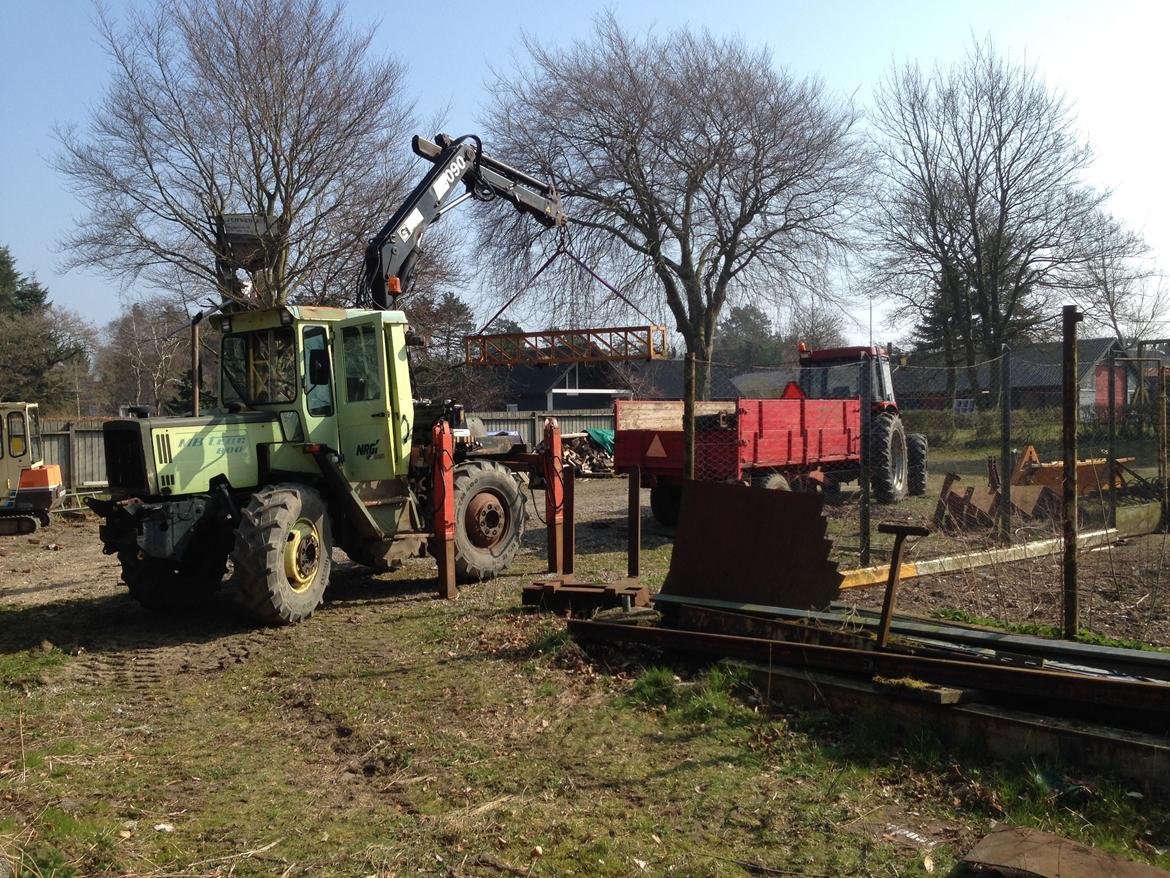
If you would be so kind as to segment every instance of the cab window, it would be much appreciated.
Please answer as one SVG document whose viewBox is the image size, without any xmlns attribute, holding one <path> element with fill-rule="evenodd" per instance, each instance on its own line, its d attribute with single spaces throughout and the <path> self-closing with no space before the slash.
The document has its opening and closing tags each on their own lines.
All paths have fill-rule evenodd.
<svg viewBox="0 0 1170 878">
<path fill-rule="evenodd" d="M 20 457 L 24 455 L 27 449 L 25 420 L 22 412 L 10 412 L 7 419 L 8 435 L 8 452 L 11 457 Z"/>
<path fill-rule="evenodd" d="M 38 461 L 42 459 L 41 442 L 41 430 L 39 420 L 39 410 L 36 408 L 31 408 L 28 413 L 29 427 L 29 443 L 31 448 L 33 461 Z"/>
<path fill-rule="evenodd" d="M 342 336 L 344 349 L 346 398 L 348 402 L 357 402 L 381 399 L 382 394 L 381 379 L 382 370 L 378 355 L 376 326 L 368 325 L 342 328 Z"/>
<path fill-rule="evenodd" d="M 333 414 L 333 390 L 330 382 L 315 385 L 311 383 L 310 361 L 312 352 L 318 350 L 327 351 L 327 339 L 325 327 L 311 326 L 305 329 L 303 335 L 303 363 L 308 414 L 312 416 L 328 416 Z"/>
<path fill-rule="evenodd" d="M 224 403 L 241 402 L 247 405 L 294 401 L 296 393 L 295 345 L 292 327 L 277 328 L 224 336 L 222 351 L 223 386 L 221 393 Z"/>
</svg>

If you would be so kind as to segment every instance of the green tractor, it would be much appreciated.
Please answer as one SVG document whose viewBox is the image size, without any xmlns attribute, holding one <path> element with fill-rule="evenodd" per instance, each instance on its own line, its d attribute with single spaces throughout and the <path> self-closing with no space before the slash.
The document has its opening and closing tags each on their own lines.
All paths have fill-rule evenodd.
<svg viewBox="0 0 1170 878">
<path fill-rule="evenodd" d="M 389 306 L 396 291 L 409 288 L 417 242 L 426 226 L 460 198 L 451 194 L 461 179 L 472 198 L 503 198 L 548 226 L 565 223 L 554 189 L 482 154 L 478 139 L 437 137 L 437 143 L 415 138 L 414 149 L 435 165 L 366 250 L 366 288 L 374 308 L 362 309 L 287 306 L 265 311 L 227 311 L 211 319 L 222 333 L 220 392 L 224 412 L 206 416 L 119 419 L 104 424 L 104 441 L 111 498 L 90 504 L 105 520 L 99 532 L 106 552 L 117 554 L 130 595 L 151 609 L 183 609 L 225 586 L 248 613 L 265 624 L 288 624 L 309 617 L 320 604 L 329 583 L 334 545 L 359 563 L 380 570 L 429 552 L 433 529 L 432 426 L 446 420 L 454 432 L 455 568 L 458 581 L 489 579 L 507 567 L 520 546 L 526 513 L 518 478 L 505 462 L 513 447 L 473 433 L 459 403 L 413 400 L 408 349 L 413 340 L 404 313 Z M 242 259 L 241 251 L 257 243 L 239 223 L 220 223 L 237 237 L 221 237 L 225 259 Z"/>
</svg>

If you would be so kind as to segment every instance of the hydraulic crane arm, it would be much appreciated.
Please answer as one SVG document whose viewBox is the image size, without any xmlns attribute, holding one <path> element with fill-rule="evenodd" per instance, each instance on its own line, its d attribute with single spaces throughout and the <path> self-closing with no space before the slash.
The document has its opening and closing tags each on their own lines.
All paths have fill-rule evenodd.
<svg viewBox="0 0 1170 878">
<path fill-rule="evenodd" d="M 433 166 L 391 218 L 368 244 L 365 257 L 365 287 L 375 308 L 392 307 L 395 294 L 411 290 L 421 235 L 446 212 L 469 198 L 488 201 L 498 197 L 509 201 L 518 211 L 531 215 L 545 226 L 564 226 L 568 220 L 555 187 L 484 154 L 478 137 L 467 135 L 457 138 L 440 133 L 433 142 L 419 136 L 413 137 L 412 148 L 416 154 L 432 162 Z M 466 191 L 457 195 L 457 185 L 462 182 Z"/>
</svg>

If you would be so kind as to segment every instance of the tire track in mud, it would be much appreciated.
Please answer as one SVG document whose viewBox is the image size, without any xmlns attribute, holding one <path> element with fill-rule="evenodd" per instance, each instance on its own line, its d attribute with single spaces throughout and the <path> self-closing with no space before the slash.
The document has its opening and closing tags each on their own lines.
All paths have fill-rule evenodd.
<svg viewBox="0 0 1170 878">
<path fill-rule="evenodd" d="M 148 635 L 121 637 L 105 642 L 89 651 L 83 647 L 75 661 L 70 663 L 66 674 L 68 681 L 80 686 L 109 686 L 145 694 L 165 687 L 175 678 L 182 675 L 212 675 L 244 663 L 261 654 L 270 643 L 270 637 L 262 631 L 228 635 L 207 641 L 159 643 L 159 638 Z"/>
</svg>

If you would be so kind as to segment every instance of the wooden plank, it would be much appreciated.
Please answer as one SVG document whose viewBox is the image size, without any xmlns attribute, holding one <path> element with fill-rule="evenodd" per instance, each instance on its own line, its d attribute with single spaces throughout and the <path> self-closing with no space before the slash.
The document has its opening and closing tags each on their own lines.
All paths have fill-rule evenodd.
<svg viewBox="0 0 1170 878">
<path fill-rule="evenodd" d="M 959 572 L 996 564 L 1007 563 L 1055 554 L 1063 549 L 1063 539 L 1058 537 L 1009 547 L 998 548 L 913 562 L 903 562 L 900 575 L 902 580 L 931 575 Z M 885 584 L 889 571 L 888 564 L 844 571 L 841 589 L 861 588 Z M 1080 534 L 1079 541 L 1082 547 L 1086 548 L 1110 542 L 1122 534 L 1116 529 L 1110 528 Z"/>
<path fill-rule="evenodd" d="M 646 430 L 683 431 L 683 401 L 619 400 L 615 405 L 617 430 Z M 695 416 L 725 413 L 734 414 L 738 406 L 737 401 L 695 401 Z"/>
</svg>

